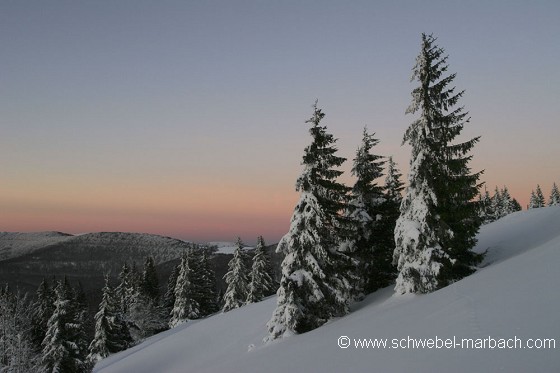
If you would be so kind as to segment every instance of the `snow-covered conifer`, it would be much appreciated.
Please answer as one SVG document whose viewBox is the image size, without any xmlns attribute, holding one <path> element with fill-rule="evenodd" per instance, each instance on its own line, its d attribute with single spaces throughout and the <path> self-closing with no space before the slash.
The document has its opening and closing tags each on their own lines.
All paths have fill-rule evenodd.
<svg viewBox="0 0 560 373">
<path fill-rule="evenodd" d="M 140 286 L 141 292 L 151 301 L 155 304 L 157 304 L 159 300 L 159 283 L 154 261 L 153 257 L 150 256 L 145 259 L 144 269 L 142 275 L 142 280 Z"/>
<path fill-rule="evenodd" d="M 188 251 L 183 254 L 181 261 L 180 269 L 175 288 L 175 301 L 174 306 L 171 312 L 171 318 L 169 322 L 170 329 L 189 320 L 187 319 L 194 319 L 199 317 L 200 313 L 198 302 L 194 298 L 192 285 L 190 281 L 191 277 L 190 272 L 191 253 Z"/>
<path fill-rule="evenodd" d="M 115 290 L 115 297 L 117 305 L 121 314 L 126 315 L 128 311 L 130 304 L 132 304 L 135 292 L 136 292 L 135 283 L 131 270 L 127 263 L 124 263 L 119 274 L 119 283 Z"/>
<path fill-rule="evenodd" d="M 36 372 L 39 368 L 39 357 L 34 346 L 29 330 L 31 326 L 32 308 L 27 298 L 27 294 L 23 294 L 18 291 L 14 293 L 7 287 L 0 287 L 0 372 L 19 373 Z"/>
<path fill-rule="evenodd" d="M 500 207 L 499 209 L 500 213 L 500 217 L 503 217 L 508 215 L 514 212 L 514 209 L 513 200 L 511 196 L 507 187 L 508 186 L 504 186 L 500 192 Z"/>
<path fill-rule="evenodd" d="M 168 318 L 168 323 L 171 316 L 171 312 L 174 306 L 175 302 L 175 288 L 179 274 L 181 266 L 180 262 L 178 265 L 174 266 L 171 272 L 167 282 L 167 289 L 163 299 L 163 305 L 166 311 Z"/>
<path fill-rule="evenodd" d="M 206 316 L 219 311 L 220 308 L 217 302 L 216 279 L 215 273 L 212 267 L 209 256 L 210 254 L 208 248 L 201 248 L 200 265 L 200 269 L 199 300 L 201 311 L 201 316 Z"/>
<path fill-rule="evenodd" d="M 385 191 L 386 199 L 395 201 L 399 206 L 402 200 L 402 192 L 404 188 L 404 184 L 401 180 L 402 175 L 399 170 L 392 156 L 389 156 L 387 162 L 387 168 L 385 182 Z"/>
<path fill-rule="evenodd" d="M 236 247 L 234 251 L 233 258 L 229 261 L 228 266 L 229 270 L 224 277 L 227 287 L 224 296 L 224 305 L 221 312 L 227 312 L 233 309 L 238 308 L 244 305 L 247 299 L 249 287 L 248 278 L 247 279 L 248 272 L 245 263 L 245 257 L 243 250 L 244 244 L 238 236 L 236 244 Z"/>
<path fill-rule="evenodd" d="M 544 195 L 539 185 L 538 184 L 535 193 L 535 198 L 536 206 L 534 207 L 539 208 L 544 207 L 546 206 L 545 199 Z"/>
<path fill-rule="evenodd" d="M 265 243 L 263 237 L 259 235 L 252 262 L 252 268 L 250 274 L 250 278 L 249 289 L 246 303 L 253 303 L 261 301 L 266 296 L 270 294 L 275 289 L 273 278 L 271 271 L 270 260 L 265 250 Z"/>
<path fill-rule="evenodd" d="M 450 87 L 456 75 L 444 76 L 448 68 L 444 50 L 435 44 L 436 40 L 433 36 L 422 34 L 422 47 L 413 70 L 412 80 L 418 81 L 419 86 L 412 91 L 413 101 L 406 113 L 420 112 L 420 117 L 409 126 L 403 140 L 412 146 L 408 186 L 401 207 L 401 214 L 396 224 L 395 233 L 396 247 L 393 260 L 399 271 L 395 289 L 396 293 L 424 293 L 433 291 L 472 273 L 474 265 L 480 261 L 480 256 L 471 251 L 480 225 L 477 202 L 473 200 L 478 193 L 478 180 L 481 173 L 471 174 L 468 164 L 471 158 L 468 154 L 478 141 L 479 137 L 460 143 L 452 143 L 469 120 L 462 107 L 455 107 L 465 91 L 456 92 L 454 87 Z"/>
<path fill-rule="evenodd" d="M 377 287 L 377 278 L 379 274 L 379 261 L 383 261 L 388 258 L 389 266 L 391 266 L 391 258 L 394 247 L 390 245 L 383 245 L 382 235 L 387 232 L 378 228 L 383 218 L 382 206 L 385 201 L 384 189 L 375 182 L 383 175 L 383 166 L 385 162 L 381 156 L 372 153 L 373 147 L 378 144 L 379 140 L 374 138 L 374 134 L 369 134 L 364 127 L 362 141 L 357 151 L 356 156 L 353 161 L 352 175 L 357 178 L 351 192 L 351 198 L 347 208 L 348 216 L 353 224 L 353 234 L 348 243 L 353 256 L 356 261 L 357 268 L 352 277 L 354 295 L 359 297 L 363 292 L 368 293 Z M 389 255 L 383 255 L 382 251 Z"/>
<path fill-rule="evenodd" d="M 48 322 L 46 334 L 42 344 L 43 346 L 41 362 L 42 368 L 44 372 L 82 372 L 84 368 L 85 362 L 82 358 L 80 348 L 75 339 L 76 333 L 81 326 L 76 321 L 75 315 L 73 313 L 72 296 L 69 291 L 66 281 L 59 281 L 55 289 L 56 299 L 54 305 L 54 311 Z"/>
<path fill-rule="evenodd" d="M 555 182 L 553 185 L 550 195 L 548 203 L 548 206 L 552 206 L 559 205 L 560 203 L 560 192 Z"/>
<path fill-rule="evenodd" d="M 105 278 L 105 285 L 102 291 L 102 299 L 99 305 L 99 311 L 94 315 L 95 329 L 95 333 L 94 338 L 89 346 L 89 353 L 87 359 L 90 363 L 94 364 L 98 361 L 112 354 L 128 348 L 132 341 L 129 332 L 127 325 L 120 312 L 119 307 L 112 288 L 109 284 L 108 274 Z"/>
<path fill-rule="evenodd" d="M 482 224 L 486 224 L 494 220 L 494 214 L 492 210 L 492 200 L 489 193 L 486 187 L 484 193 L 479 195 L 479 215 Z"/>
<path fill-rule="evenodd" d="M 347 241 L 350 234 L 347 218 L 341 214 L 346 208 L 348 188 L 335 180 L 343 173 L 336 169 L 346 160 L 336 155 L 335 139 L 320 123 L 324 115 L 315 102 L 313 116 L 306 122 L 311 124 L 310 133 L 313 141 L 305 150 L 303 161 L 304 169 L 296 184 L 296 190 L 301 192 L 299 201 L 294 210 L 289 231 L 279 242 L 276 252 L 283 252 L 285 257 L 282 263 L 282 275 L 278 295 L 276 308 L 271 319 L 267 324 L 270 340 L 294 333 L 303 333 L 319 327 L 333 317 L 340 316 L 348 312 L 348 300 L 350 296 L 350 283 L 346 277 L 350 264 L 348 257 L 339 251 L 340 244 Z"/>
<path fill-rule="evenodd" d="M 31 332 L 32 340 L 37 350 L 42 348 L 42 342 L 46 334 L 48 321 L 52 315 L 54 308 L 55 296 L 54 289 L 51 289 L 46 279 L 43 279 L 38 288 L 36 294 L 36 300 L 32 311 L 31 324 Z"/>
</svg>

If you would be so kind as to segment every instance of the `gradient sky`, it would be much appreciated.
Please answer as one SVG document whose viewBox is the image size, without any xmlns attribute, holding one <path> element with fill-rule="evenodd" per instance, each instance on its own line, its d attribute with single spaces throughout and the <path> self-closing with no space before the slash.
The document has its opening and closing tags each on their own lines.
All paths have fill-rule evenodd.
<svg viewBox="0 0 560 373">
<path fill-rule="evenodd" d="M 464 133 L 465 138 L 481 135 L 483 140 L 474 150 L 473 170 L 484 169 L 489 190 L 505 184 L 524 207 L 531 191 L 539 183 L 547 198 L 553 182 L 560 183 L 560 21 L 560 1 L 543 1 L 85 1 L 20 1 L 0 0 L 0 231 L 34 231 L 55 230 L 68 232 L 115 231 L 149 232 L 197 241 L 242 239 L 251 244 L 259 234 L 272 244 L 286 232 L 298 195 L 294 189 L 304 149 L 310 140 L 304 121 L 311 116 L 315 98 L 326 114 L 324 123 L 339 140 L 340 155 L 348 158 L 342 180 L 351 185 L 349 170 L 365 124 L 381 141 L 375 152 L 394 156 L 402 171 L 408 171 L 410 147 L 401 145 L 402 134 L 415 117 L 404 114 L 414 85 L 408 80 L 420 47 L 420 32 L 433 33 L 449 55 L 450 72 L 457 72 L 456 87 L 466 91 L 462 103 L 472 118 Z"/>
</svg>

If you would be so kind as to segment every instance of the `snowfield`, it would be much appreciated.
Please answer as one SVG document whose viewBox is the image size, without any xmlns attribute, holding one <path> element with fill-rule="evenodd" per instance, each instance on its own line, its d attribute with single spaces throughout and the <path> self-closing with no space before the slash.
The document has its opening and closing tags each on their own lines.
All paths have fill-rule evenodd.
<svg viewBox="0 0 560 373">
<path fill-rule="evenodd" d="M 476 273 L 443 289 L 427 295 L 395 296 L 392 287 L 378 291 L 352 307 L 353 312 L 311 332 L 286 338 L 264 345 L 262 339 L 268 334 L 265 326 L 277 304 L 274 296 L 262 302 L 197 321 L 190 321 L 172 330 L 153 336 L 140 345 L 112 356 L 98 363 L 93 371 L 101 373 L 212 372 L 470 372 L 558 372 L 560 368 L 560 290 L 560 205 L 516 213 L 483 227 L 479 234 L 478 252 L 488 250 L 487 258 Z M 393 338 L 407 346 L 409 338 L 422 339 L 471 339 L 481 341 L 490 337 L 495 340 L 516 338 L 521 341 L 518 349 L 408 348 L 389 348 Z M 353 338 L 388 339 L 388 348 L 355 348 Z M 552 339 L 556 340 L 556 349 L 528 349 L 526 343 L 537 344 L 527 339 Z M 340 336 L 349 336 L 350 346 L 344 349 L 337 345 Z"/>
</svg>

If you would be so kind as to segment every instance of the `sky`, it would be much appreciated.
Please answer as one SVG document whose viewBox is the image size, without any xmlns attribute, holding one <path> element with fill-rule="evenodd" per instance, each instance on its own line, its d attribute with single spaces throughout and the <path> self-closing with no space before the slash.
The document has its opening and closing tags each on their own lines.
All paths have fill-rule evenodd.
<svg viewBox="0 0 560 373">
<path fill-rule="evenodd" d="M 526 207 L 532 189 L 540 184 L 547 198 L 553 182 L 560 183 L 560 72 L 557 65 L 560 60 L 560 1 L 264 1 L 24 1 L 0 0 L 0 231 L 61 231 L 71 233 L 106 231 L 149 232 L 198 242 L 241 239 L 252 244 L 260 234 L 271 244 L 287 232 L 298 194 L 295 189 L 304 149 L 310 141 L 307 124 L 315 99 L 326 114 L 323 123 L 336 138 L 340 156 L 347 157 L 341 182 L 352 185 L 351 165 L 365 125 L 381 140 L 374 152 L 393 156 L 406 177 L 411 147 L 401 144 L 405 129 L 416 117 L 405 114 L 415 84 L 410 79 L 422 32 L 434 34 L 449 56 L 449 71 L 457 73 L 454 84 L 465 93 L 460 103 L 472 118 L 461 135 L 466 139 L 481 135 L 481 141 L 473 151 L 472 171 L 485 170 L 482 179 L 490 190 L 506 184 L 513 196 Z"/>
</svg>

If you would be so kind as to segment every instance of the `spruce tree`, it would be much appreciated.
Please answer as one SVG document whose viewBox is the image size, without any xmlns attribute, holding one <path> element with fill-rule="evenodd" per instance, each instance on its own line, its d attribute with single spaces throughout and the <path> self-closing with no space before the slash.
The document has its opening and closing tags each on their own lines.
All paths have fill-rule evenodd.
<svg viewBox="0 0 560 373">
<path fill-rule="evenodd" d="M 130 268 L 127 263 L 124 263 L 119 274 L 119 283 L 115 290 L 115 295 L 117 306 L 119 310 L 122 315 L 127 315 L 130 304 L 132 303 L 135 291 L 133 276 Z"/>
<path fill-rule="evenodd" d="M 152 303 L 157 304 L 159 300 L 159 283 L 154 261 L 153 257 L 150 256 L 146 258 L 142 275 L 141 288 L 142 293 L 149 299 Z"/>
<path fill-rule="evenodd" d="M 406 113 L 420 113 L 420 117 L 411 124 L 404 135 L 403 143 L 408 142 L 412 147 L 408 187 L 401 206 L 401 214 L 396 224 L 395 233 L 396 248 L 394 254 L 394 261 L 399 271 L 395 289 L 397 293 L 425 293 L 434 291 L 473 272 L 474 266 L 482 259 L 471 250 L 475 244 L 480 222 L 477 203 L 473 200 L 478 194 L 480 173 L 471 173 L 468 164 L 472 157 L 468 154 L 479 140 L 479 136 L 463 143 L 453 143 L 469 119 L 463 107 L 455 107 L 465 91 L 455 92 L 455 87 L 450 87 L 457 74 L 445 75 L 448 67 L 444 50 L 435 44 L 436 40 L 432 35 L 422 34 L 422 46 L 413 71 L 412 80 L 418 81 L 419 85 L 412 93 L 413 101 Z"/>
<path fill-rule="evenodd" d="M 171 312 L 173 309 L 175 302 L 175 288 L 181 267 L 181 263 L 177 264 L 179 265 L 174 266 L 171 272 L 167 282 L 167 289 L 163 299 L 163 304 L 166 314 L 168 317 L 168 324 L 171 317 Z"/>
<path fill-rule="evenodd" d="M 42 348 L 42 342 L 46 334 L 48 321 L 54 311 L 55 296 L 54 289 L 51 289 L 46 279 L 43 279 L 36 292 L 36 301 L 33 308 L 31 322 L 32 327 L 31 330 L 32 340 L 35 347 L 39 352 Z"/>
<path fill-rule="evenodd" d="M 54 304 L 55 308 L 53 313 L 48 322 L 46 334 L 42 344 L 43 346 L 41 363 L 43 371 L 48 372 L 69 372 L 83 372 L 85 363 L 81 358 L 80 346 L 76 343 L 75 336 L 78 330 L 81 326 L 77 323 L 73 313 L 72 296 L 69 291 L 66 281 L 60 281 L 55 288 L 56 299 Z"/>
<path fill-rule="evenodd" d="M 548 206 L 552 206 L 559 205 L 560 203 L 560 192 L 555 182 L 553 185 L 550 195 L 549 199 Z"/>
<path fill-rule="evenodd" d="M 244 244 L 238 236 L 236 243 L 236 247 L 234 251 L 233 258 L 229 261 L 228 266 L 229 270 L 224 277 L 227 287 L 224 296 L 224 305 L 221 312 L 227 312 L 233 309 L 238 308 L 244 305 L 247 299 L 249 285 L 247 276 L 248 272 L 245 263 L 245 257 L 243 250 Z"/>
<path fill-rule="evenodd" d="M 94 317 L 95 325 L 95 333 L 94 338 L 89 346 L 89 353 L 87 359 L 92 365 L 98 361 L 112 354 L 128 348 L 132 341 L 126 324 L 119 309 L 120 308 L 114 294 L 113 290 L 109 284 L 109 278 L 107 274 L 105 277 L 105 285 L 102 291 L 102 299 L 99 305 L 99 309 Z"/>
<path fill-rule="evenodd" d="M 171 317 L 169 323 L 169 327 L 172 328 L 183 323 L 188 321 L 188 319 L 193 319 L 198 318 L 200 313 L 199 309 L 199 305 L 193 297 L 193 292 L 192 285 L 190 281 L 190 252 L 185 252 L 182 257 L 180 267 L 180 269 L 175 288 L 175 301 L 174 306 L 171 312 Z"/>
<path fill-rule="evenodd" d="M 535 194 L 535 199 L 536 205 L 535 207 L 539 208 L 544 207 L 546 206 L 545 202 L 545 198 L 539 184 L 537 186 Z"/>
<path fill-rule="evenodd" d="M 500 194 L 500 217 L 503 217 L 508 215 L 514 212 L 514 209 L 513 200 L 511 196 L 507 187 L 508 186 L 504 186 L 501 191 Z"/>
<path fill-rule="evenodd" d="M 401 180 L 402 175 L 397 167 L 396 163 L 394 161 L 392 156 L 389 156 L 387 162 L 387 168 L 384 188 L 385 192 L 386 200 L 394 201 L 397 206 L 397 211 L 402 199 L 402 192 L 404 189 L 404 184 Z"/>
<path fill-rule="evenodd" d="M 484 193 L 479 195 L 479 216 L 482 224 L 486 224 L 494 220 L 494 213 L 492 210 L 492 200 L 489 193 L 486 187 Z"/>
<path fill-rule="evenodd" d="M 210 253 L 208 249 L 206 248 L 201 249 L 202 254 L 200 258 L 201 262 L 200 269 L 201 273 L 200 278 L 200 292 L 199 290 L 200 297 L 199 299 L 201 311 L 201 316 L 206 316 L 218 312 L 220 308 L 217 300 L 216 277 L 209 258 Z"/>
<path fill-rule="evenodd" d="M 347 219 L 342 214 L 345 208 L 349 189 L 335 180 L 343 173 L 337 169 L 346 159 L 337 156 L 336 140 L 321 124 L 324 115 L 315 102 L 313 116 L 307 121 L 311 126 L 309 131 L 312 137 L 312 142 L 305 150 L 303 161 L 304 170 L 297 180 L 296 188 L 301 194 L 292 216 L 289 232 L 280 240 L 276 251 L 284 253 L 285 257 L 282 263 L 282 275 L 278 292 L 277 306 L 267 326 L 269 331 L 268 341 L 295 333 L 303 333 L 319 327 L 333 317 L 341 316 L 348 312 L 349 281 L 346 277 L 350 264 L 348 257 L 339 251 L 340 244 L 348 240 L 350 233 Z"/>
<path fill-rule="evenodd" d="M 491 199 L 489 217 L 490 215 L 490 221 L 495 221 L 499 219 L 503 216 L 501 212 L 501 203 L 502 199 L 499 188 L 496 185 L 495 189 L 494 194 Z"/>
<path fill-rule="evenodd" d="M 381 236 L 385 233 L 387 229 L 379 229 L 383 218 L 382 206 L 385 200 L 383 187 L 377 184 L 376 180 L 383 176 L 383 166 L 385 162 L 381 156 L 372 153 L 372 148 L 378 144 L 379 140 L 374 138 L 374 134 L 369 134 L 364 127 L 362 141 L 357 151 L 356 156 L 353 161 L 352 175 L 357 178 L 351 192 L 351 198 L 347 208 L 349 217 L 354 224 L 353 235 L 349 242 L 351 252 L 357 263 L 356 272 L 352 279 L 354 283 L 353 290 L 355 296 L 360 297 L 361 292 L 370 293 L 377 285 L 380 266 L 379 260 L 383 261 L 387 255 L 382 255 L 389 252 L 389 266 L 391 265 L 392 245 L 386 245 Z"/>
<path fill-rule="evenodd" d="M 252 267 L 250 277 L 249 289 L 246 303 L 253 303 L 261 301 L 266 296 L 273 292 L 275 287 L 271 271 L 270 260 L 265 250 L 265 243 L 263 237 L 259 235 L 252 262 Z"/>
<path fill-rule="evenodd" d="M 86 364 L 88 352 L 89 341 L 88 334 L 92 331 L 93 327 L 89 312 L 89 308 L 85 292 L 80 281 L 79 280 L 73 291 L 74 296 L 72 304 L 76 322 L 78 326 L 75 331 L 74 338 L 79 351 L 80 360 L 84 362 L 83 368 L 86 368 Z"/>
<path fill-rule="evenodd" d="M 29 332 L 31 326 L 32 308 L 26 294 L 22 294 L 17 289 L 15 293 L 7 287 L 0 287 L 0 372 L 8 372 L 21 373 L 34 372 L 38 371 L 39 357 L 32 341 L 32 337 Z"/>
</svg>

